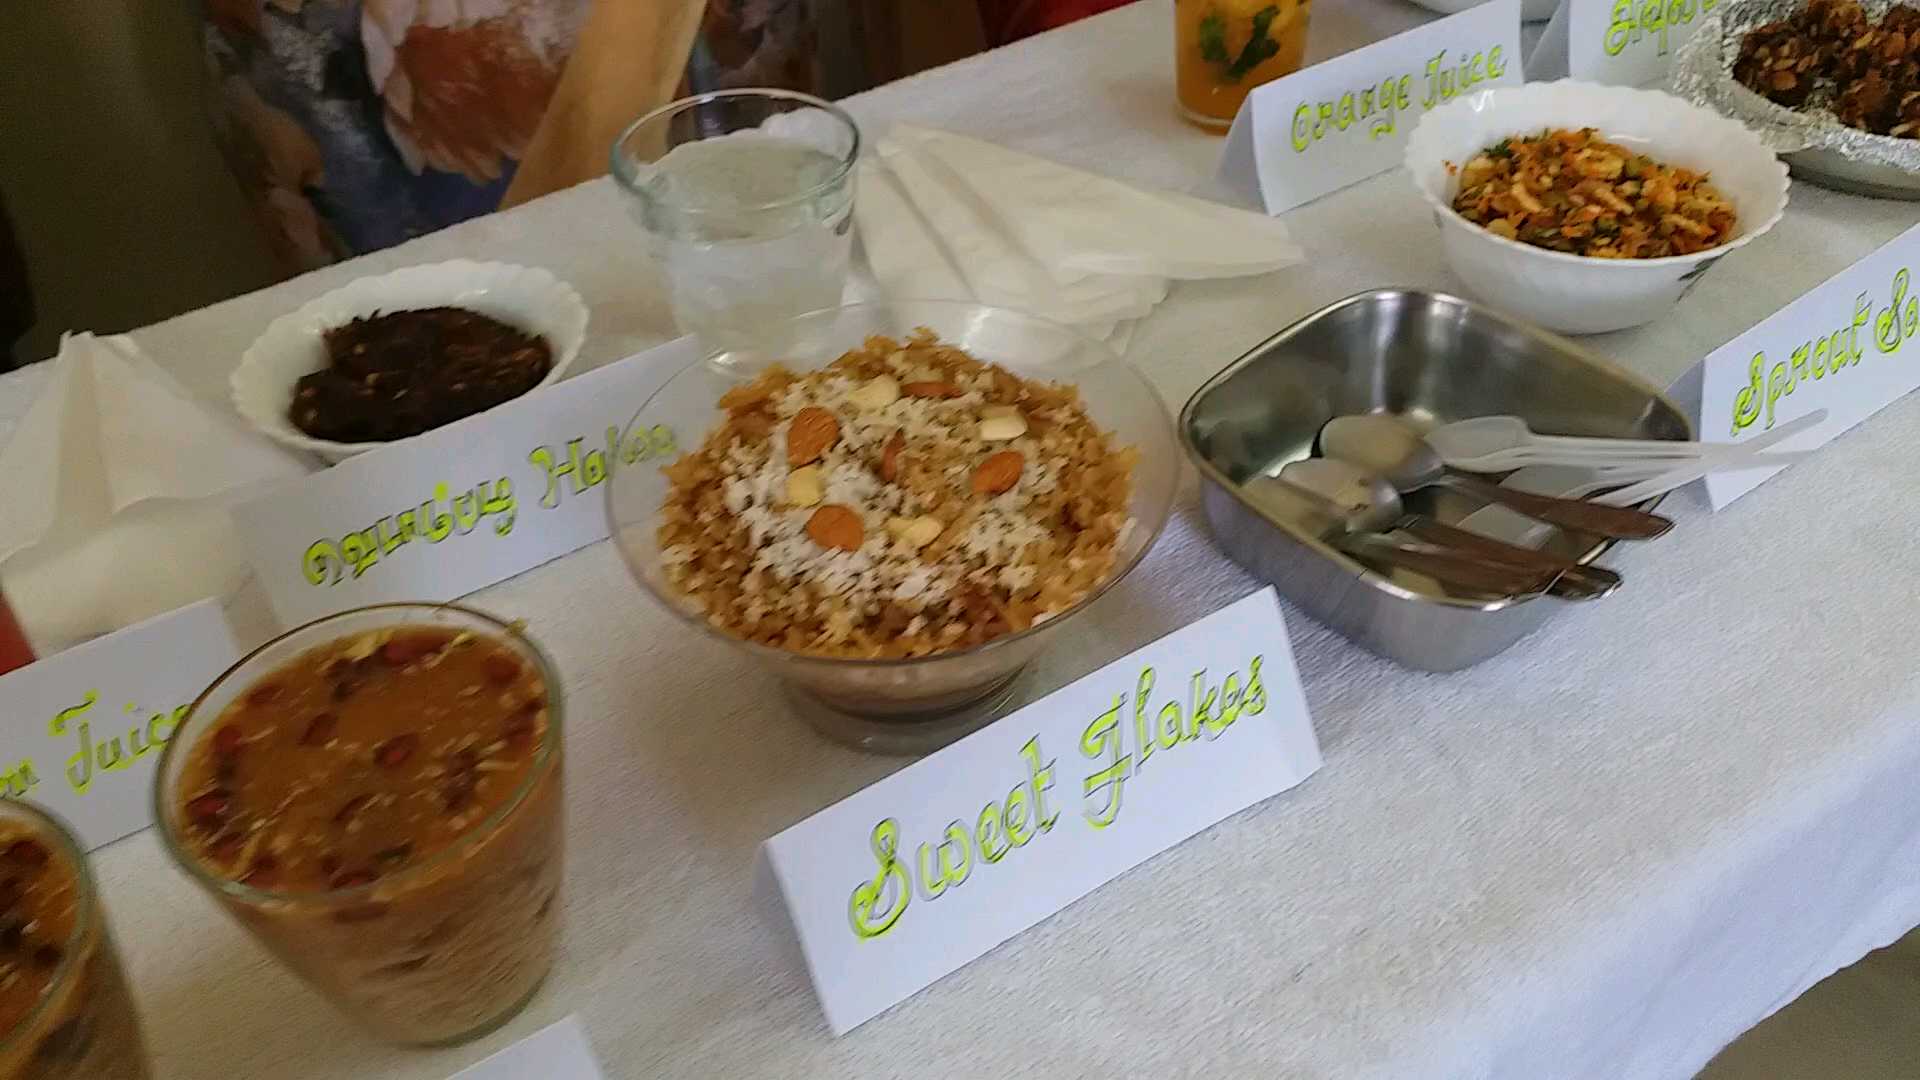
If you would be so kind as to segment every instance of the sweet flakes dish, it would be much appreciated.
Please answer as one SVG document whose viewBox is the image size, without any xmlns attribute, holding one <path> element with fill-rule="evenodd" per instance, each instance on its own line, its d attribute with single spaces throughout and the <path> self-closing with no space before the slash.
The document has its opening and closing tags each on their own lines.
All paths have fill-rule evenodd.
<svg viewBox="0 0 1920 1080">
<path fill-rule="evenodd" d="M 1556 251 L 1596 258 L 1632 259 L 1691 254 L 1724 244 L 1732 236 L 1738 220 L 1734 206 L 1710 183 L 1707 173 L 1665 164 L 1620 145 L 1600 139 L 1594 128 L 1542 130 L 1538 135 L 1511 136 L 1485 148 L 1459 168 L 1460 189 L 1451 206 L 1465 219 L 1505 238 Z"/>
<path fill-rule="evenodd" d="M 902 659 L 960 650 L 1029 628 L 1074 606 L 1111 574 L 1127 531 L 1136 451 L 1116 444 L 1090 420 L 1073 386 L 1028 380 L 978 360 L 923 330 L 902 341 L 876 335 L 821 370 L 802 375 L 777 366 L 720 398 L 726 419 L 698 447 L 671 466 L 657 537 L 667 581 L 717 628 L 740 638 L 790 651 L 837 658 Z"/>
</svg>

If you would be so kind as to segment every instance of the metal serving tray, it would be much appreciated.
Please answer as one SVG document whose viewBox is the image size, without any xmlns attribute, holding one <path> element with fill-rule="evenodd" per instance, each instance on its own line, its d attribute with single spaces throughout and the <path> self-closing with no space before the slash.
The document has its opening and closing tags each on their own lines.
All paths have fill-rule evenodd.
<svg viewBox="0 0 1920 1080">
<path fill-rule="evenodd" d="M 1291 517 L 1269 500 L 1254 504 L 1240 485 L 1311 455 L 1319 428 L 1336 415 L 1390 412 L 1425 427 L 1481 415 L 1516 414 L 1541 433 L 1690 440 L 1692 424 L 1661 390 L 1562 339 L 1448 294 L 1384 288 L 1349 297 L 1310 315 L 1252 349 L 1202 386 L 1181 411 L 1179 435 L 1201 474 L 1203 510 L 1221 547 L 1237 562 L 1274 585 L 1307 612 L 1369 650 L 1421 670 L 1451 672 L 1501 653 L 1566 603 L 1555 598 L 1466 598 L 1426 592 L 1391 581 L 1316 539 L 1308 516 Z M 1455 522 L 1480 504 L 1428 489 L 1407 498 L 1409 509 Z M 1557 534 L 1547 546 L 1582 562 L 1600 556 L 1611 544 Z"/>
</svg>

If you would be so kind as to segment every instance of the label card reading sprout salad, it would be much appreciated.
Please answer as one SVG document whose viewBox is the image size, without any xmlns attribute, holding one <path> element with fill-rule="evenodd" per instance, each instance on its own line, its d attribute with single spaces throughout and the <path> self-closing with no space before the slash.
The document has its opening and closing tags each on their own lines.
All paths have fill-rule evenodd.
<svg viewBox="0 0 1920 1080">
<path fill-rule="evenodd" d="M 1304 781 L 1322 762 L 1275 594 L 1268 587 L 1147 646 L 935 753 L 773 837 L 762 848 L 763 865 L 779 888 L 830 1027 L 838 1035 L 857 1026 L 1142 862 L 1235 813 Z"/>
<path fill-rule="evenodd" d="M 1218 184 L 1245 201 L 1276 215 L 1400 164 L 1404 147 L 1420 114 L 1477 89 L 1521 83 L 1519 0 L 1496 0 L 1312 66 L 1259 87 L 1248 98 L 1233 121 L 1218 170 Z"/>
<path fill-rule="evenodd" d="M 1920 260 L 1920 226 L 1915 226 L 1710 354 L 1702 363 L 1700 439 L 1707 442 L 1739 442 L 1820 408 L 1828 409 L 1828 418 L 1809 431 L 1783 441 L 1775 451 L 1817 449 L 1920 385 L 1920 282 L 1913 277 Z M 1755 468 L 1713 473 L 1705 480 L 1711 505 L 1718 511 L 1774 475 L 1779 468 Z"/>
<path fill-rule="evenodd" d="M 207 599 L 52 655 L 0 676 L 0 781 L 4 797 L 25 799 L 58 815 L 72 827 L 85 849 L 91 850 L 151 825 L 151 790 L 160 753 L 197 695 L 238 659 L 238 652 L 219 602 Z"/>
<path fill-rule="evenodd" d="M 362 454 L 235 508 L 234 518 L 280 622 L 289 627 L 341 610 L 378 602 L 452 600 L 607 537 L 603 484 L 619 467 L 655 468 L 678 455 L 681 433 L 662 427 L 640 433 L 625 430 L 640 406 L 670 377 L 699 356 L 694 339 L 683 338 L 536 391 L 518 400 L 393 446 Z"/>
</svg>

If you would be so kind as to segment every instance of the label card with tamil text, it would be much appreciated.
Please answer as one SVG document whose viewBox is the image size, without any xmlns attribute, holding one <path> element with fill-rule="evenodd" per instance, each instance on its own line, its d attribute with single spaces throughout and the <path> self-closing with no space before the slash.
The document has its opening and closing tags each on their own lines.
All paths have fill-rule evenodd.
<svg viewBox="0 0 1920 1080">
<path fill-rule="evenodd" d="M 1605 84 L 1639 86 L 1664 80 L 1679 48 L 1692 34 L 1698 23 L 1716 8 L 1721 0 L 1563 0 L 1526 65 L 1527 79 L 1537 81 L 1566 77 Z"/>
<path fill-rule="evenodd" d="M 557 1080 L 604 1080 L 577 1016 L 568 1016 L 456 1074 L 451 1080 Z"/>
<path fill-rule="evenodd" d="M 378 602 L 452 600 L 607 537 L 603 483 L 618 467 L 656 467 L 678 455 L 678 433 L 665 427 L 628 433 L 627 423 L 657 388 L 699 355 L 693 338 L 683 338 L 578 376 L 398 445 L 362 454 L 234 508 L 234 518 L 280 623 L 290 627 L 345 609 Z"/>
<path fill-rule="evenodd" d="M 763 867 L 778 886 L 830 1027 L 838 1035 L 868 1020 L 1142 862 L 1233 814 L 1303 781 L 1322 763 L 1275 593 L 1266 588 L 1112 663 L 776 835 L 762 846 Z"/>
<path fill-rule="evenodd" d="M 1276 215 L 1400 164 L 1404 147 L 1420 114 L 1462 95 L 1491 86 L 1521 83 L 1519 0 L 1493 1 L 1348 53 L 1263 85 L 1251 94 L 1234 119 L 1219 165 L 1217 184 L 1249 204 Z"/>
<path fill-rule="evenodd" d="M 151 789 L 160 752 L 196 696 L 238 659 L 237 649 L 220 603 L 207 599 L 52 655 L 0 676 L 0 775 L 6 798 L 22 798 L 57 814 L 70 825 L 88 851 L 151 825 Z"/>
<path fill-rule="evenodd" d="M 1774 451 L 1807 450 L 1821 446 L 1920 385 L 1920 283 L 1913 280 L 1912 267 L 1920 264 L 1920 226 L 1915 226 L 1710 354 L 1702 363 L 1699 435 L 1706 442 L 1738 442 L 1823 407 L 1829 417 L 1810 430 L 1781 442 Z M 1754 468 L 1713 473 L 1705 480 L 1711 505 L 1717 511 L 1770 478 L 1778 468 Z"/>
</svg>

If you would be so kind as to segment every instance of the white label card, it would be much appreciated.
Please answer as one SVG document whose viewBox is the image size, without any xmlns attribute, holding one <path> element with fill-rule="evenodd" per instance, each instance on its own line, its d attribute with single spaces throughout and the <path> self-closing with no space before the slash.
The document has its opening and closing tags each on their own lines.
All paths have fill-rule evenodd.
<svg viewBox="0 0 1920 1080">
<path fill-rule="evenodd" d="M 455 599 L 608 536 L 602 484 L 618 467 L 656 467 L 678 455 L 682 433 L 664 427 L 627 433 L 627 424 L 652 392 L 699 355 L 693 338 L 683 338 L 578 376 L 398 445 L 363 454 L 235 508 L 234 517 L 279 621 L 289 627 L 345 609 L 378 602 Z"/>
<path fill-rule="evenodd" d="M 843 1034 L 1170 846 L 1305 779 L 1322 763 L 1276 597 L 1266 588 L 1147 646 L 933 754 L 771 838 L 762 849 L 796 932 L 829 1026 Z"/>
<path fill-rule="evenodd" d="M 1236 115 L 1221 157 L 1217 183 L 1243 200 L 1276 215 L 1397 165 L 1419 114 L 1476 89 L 1521 83 L 1519 0 L 1495 0 L 1288 75 L 1255 89 Z"/>
<path fill-rule="evenodd" d="M 1566 76 L 1581 80 L 1618 85 L 1640 86 L 1665 79 L 1678 48 L 1691 36 L 1699 22 L 1717 7 L 1721 0 L 1563 0 L 1527 67 L 1530 80 Z"/>
<path fill-rule="evenodd" d="M 1823 407 L 1829 411 L 1825 422 L 1772 448 L 1779 451 L 1814 449 L 1849 429 L 1920 385 L 1920 282 L 1915 282 L 1910 269 L 1920 262 L 1920 226 L 1915 226 L 1710 354 L 1702 363 L 1700 438 L 1708 442 L 1736 442 Z M 1779 469 L 1759 468 L 1712 473 L 1706 480 L 1710 502 L 1717 511 L 1771 477 Z"/>
<path fill-rule="evenodd" d="M 577 1017 L 568 1016 L 458 1073 L 450 1080 L 605 1080 Z"/>
<path fill-rule="evenodd" d="M 8 798 L 23 798 L 64 818 L 88 851 L 151 825 L 151 789 L 160 752 L 196 696 L 238 659 L 237 649 L 219 602 L 208 599 L 65 650 L 0 677 L 0 775 Z"/>
</svg>

